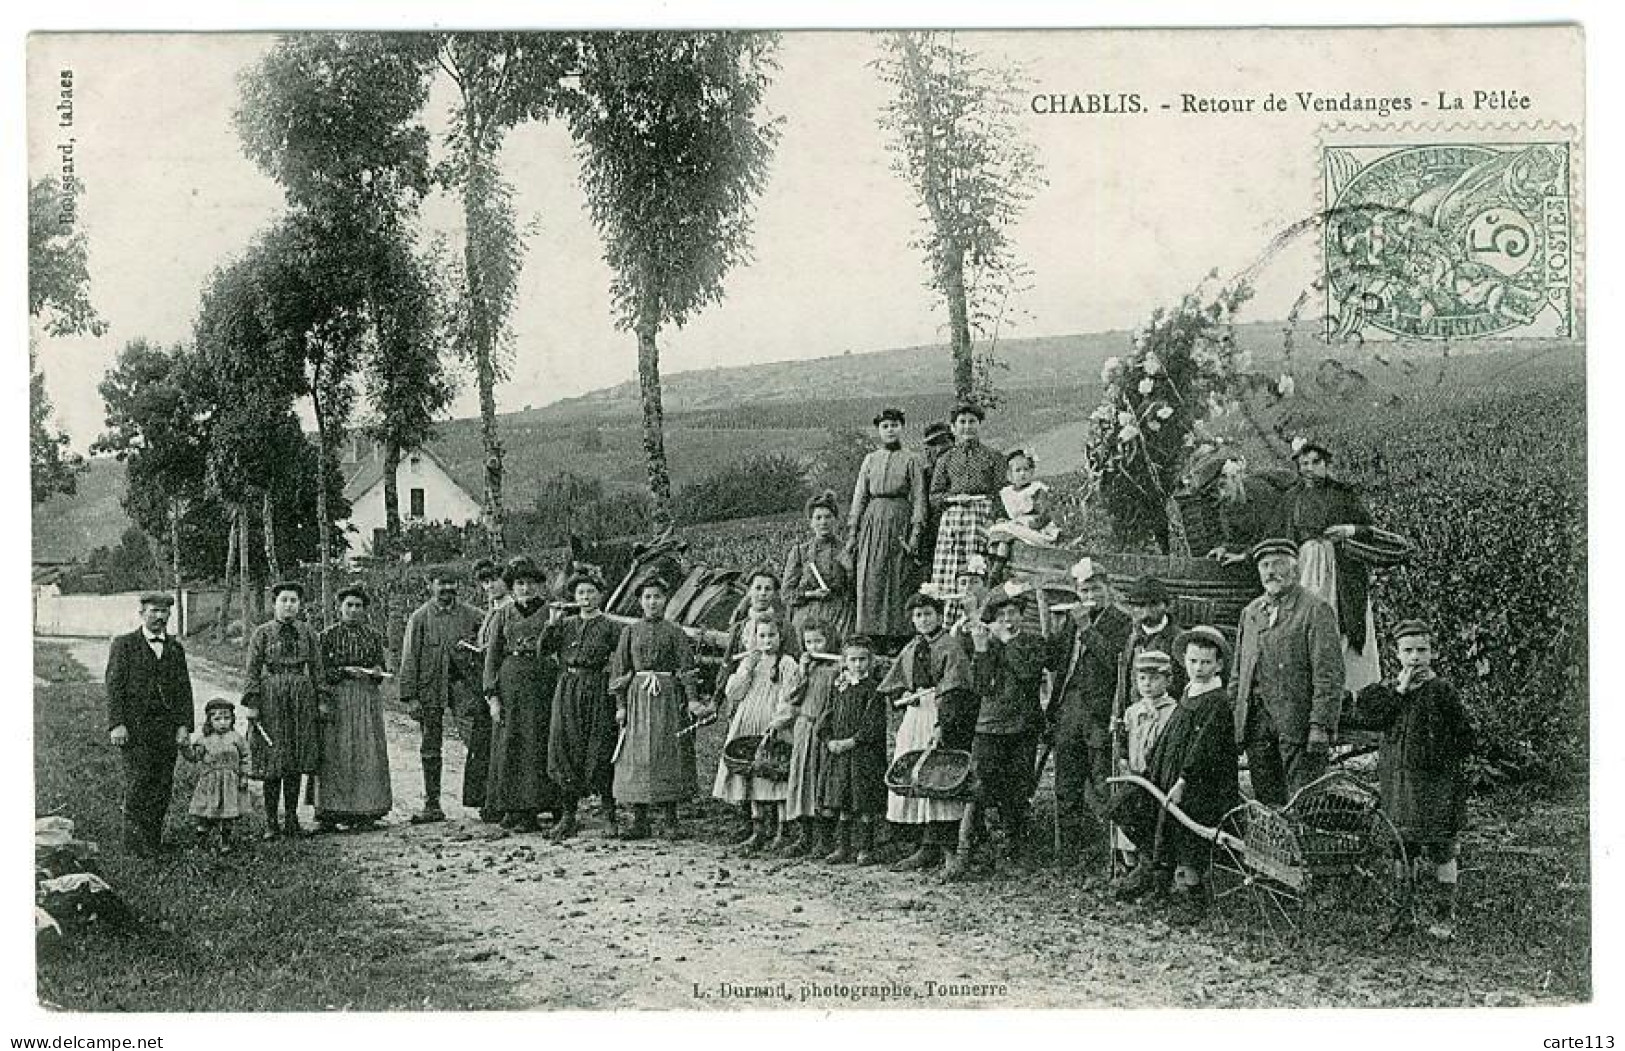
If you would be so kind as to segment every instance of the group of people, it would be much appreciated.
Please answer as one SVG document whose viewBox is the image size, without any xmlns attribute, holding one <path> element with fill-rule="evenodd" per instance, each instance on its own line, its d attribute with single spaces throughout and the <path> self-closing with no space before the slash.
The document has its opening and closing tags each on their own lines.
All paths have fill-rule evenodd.
<svg viewBox="0 0 1625 1051">
<path fill-rule="evenodd" d="M 1269 536 L 1247 548 L 1264 592 L 1244 609 L 1235 639 L 1215 626 L 1175 624 L 1168 587 L 1149 576 L 1118 594 L 1104 565 L 1085 557 L 1070 569 L 1079 600 L 1049 635 L 1031 630 L 1022 588 L 988 583 L 990 544 L 1044 538 L 1050 524 L 1026 454 L 1001 457 L 978 440 L 981 410 L 967 405 L 952 414 L 953 443 L 930 462 L 900 448 L 903 414 L 889 409 L 875 419 L 881 446 L 862 463 L 843 546 L 834 495 L 818 495 L 806 506 L 808 537 L 789 552 L 784 568 L 752 571 L 712 689 L 706 690 L 688 634 L 664 617 L 672 583 L 652 578 L 639 584 L 639 618 L 626 625 L 604 614 L 604 582 L 579 571 L 551 596 L 541 567 L 526 557 L 475 566 L 487 608 L 464 603 L 454 571 L 435 572 L 428 599 L 409 616 L 395 673 L 401 700 L 420 727 L 424 804 L 412 823 L 442 821 L 442 752 L 448 712 L 467 747 L 461 802 L 510 835 L 546 830 L 560 841 L 580 831 L 580 802 L 595 795 L 609 833 L 628 839 L 682 835 L 678 807 L 698 795 L 695 736 L 713 721 L 727 725 L 710 795 L 739 809 L 738 851 L 856 863 L 962 879 L 1003 859 L 1020 871 L 1038 860 L 1028 815 L 1044 757 L 1054 754 L 1058 853 L 1075 861 L 1091 843 L 1110 844 L 1116 893 L 1128 899 L 1156 893 L 1181 920 L 1201 915 L 1208 842 L 1159 815 L 1165 804 L 1120 778 L 1136 774 L 1201 824 L 1214 825 L 1241 801 L 1236 753 L 1245 751 L 1253 795 L 1276 807 L 1319 777 L 1341 727 L 1386 731 L 1379 769 L 1384 803 L 1411 856 L 1432 867 L 1436 904 L 1430 930 L 1449 935 L 1472 729 L 1457 693 L 1432 670 L 1433 632 L 1410 619 L 1393 632 L 1401 672 L 1395 681 L 1350 682 L 1342 602 L 1315 589 L 1350 581 L 1333 544 L 1369 524 L 1341 498 L 1324 500 L 1311 537 Z M 210 701 L 203 734 L 192 734 L 192 699 L 180 642 L 165 635 L 168 596 L 143 598 L 143 628 L 114 642 L 107 680 L 113 742 L 125 748 L 130 774 L 126 806 L 132 846 L 155 849 L 177 748 L 203 765 L 191 811 L 205 834 L 224 840 L 245 811 L 247 778 L 263 782 L 267 837 L 299 833 L 300 783 L 314 784 L 315 821 L 324 828 L 372 826 L 392 807 L 380 687 L 387 677 L 383 638 L 364 622 L 369 597 L 357 587 L 340 592 L 338 623 L 318 635 L 300 619 L 300 585 L 273 588 L 273 617 L 249 637 L 242 736 L 230 701 Z M 954 794 L 913 794 L 901 784 L 935 754 L 969 756 L 969 772 Z M 929 580 L 907 565 L 924 547 L 939 508 Z M 1374 665 L 1375 639 L 1359 639 Z"/>
</svg>

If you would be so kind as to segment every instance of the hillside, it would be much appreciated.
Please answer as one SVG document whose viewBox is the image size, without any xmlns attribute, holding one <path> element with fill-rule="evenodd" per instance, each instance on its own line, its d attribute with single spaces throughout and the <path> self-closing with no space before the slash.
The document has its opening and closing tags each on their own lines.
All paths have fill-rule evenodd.
<svg viewBox="0 0 1625 1051">
<path fill-rule="evenodd" d="M 679 488 L 747 455 L 778 452 L 815 457 L 835 435 L 866 435 L 872 414 L 884 405 L 897 405 L 910 415 L 912 441 L 924 422 L 944 412 L 951 402 L 946 349 L 936 346 L 670 374 L 666 379 L 667 445 L 674 481 Z M 1543 341 L 1491 341 L 1448 349 L 1377 344 L 1328 351 L 1305 325 L 1296 330 L 1293 368 L 1303 393 L 1352 402 L 1410 397 L 1430 388 L 1517 385 L 1550 371 L 1584 374 L 1581 344 Z M 1077 468 L 1088 427 L 1083 421 L 1098 398 L 1100 367 L 1107 357 L 1126 351 L 1127 332 L 1006 340 L 999 353 L 1009 367 L 997 376 L 1004 402 L 989 420 L 984 434 L 995 447 L 1027 446 L 1038 454 L 1041 474 L 1052 475 Z M 644 472 L 637 387 L 631 382 L 555 404 L 501 416 L 510 507 L 532 507 L 543 482 L 565 471 L 600 479 L 612 489 L 642 487 Z M 76 497 L 58 497 L 34 510 L 34 558 L 67 561 L 116 542 L 128 522 L 118 504 L 124 469 L 115 461 L 94 461 Z M 432 449 L 471 493 L 481 492 L 483 455 L 477 419 L 441 423 Z M 1238 344 L 1252 354 L 1254 368 L 1272 373 L 1283 353 L 1283 325 L 1256 322 L 1237 329 Z"/>
</svg>

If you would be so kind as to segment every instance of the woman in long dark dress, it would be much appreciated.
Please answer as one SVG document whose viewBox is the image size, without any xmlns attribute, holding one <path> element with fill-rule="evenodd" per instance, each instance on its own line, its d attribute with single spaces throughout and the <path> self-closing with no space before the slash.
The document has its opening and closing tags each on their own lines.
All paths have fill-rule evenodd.
<svg viewBox="0 0 1625 1051">
<path fill-rule="evenodd" d="M 322 724 L 322 746 L 317 788 L 316 819 L 323 828 L 370 826 L 386 815 L 393 806 L 380 684 L 385 674 L 385 644 L 382 636 L 363 621 L 370 602 L 364 590 L 354 585 L 338 592 L 339 622 L 322 633 L 321 642 L 331 714 Z"/>
<path fill-rule="evenodd" d="M 556 681 L 556 659 L 541 650 L 540 641 L 549 624 L 550 612 L 543 593 L 543 573 L 529 558 L 514 558 L 503 574 L 513 594 L 513 601 L 492 615 L 484 665 L 484 690 L 492 708 L 495 725 L 487 806 L 503 815 L 502 826 L 510 831 L 537 832 L 539 812 L 560 812 L 561 795 L 546 773 L 551 704 Z"/>
<path fill-rule="evenodd" d="M 321 744 L 319 684 L 326 680 L 320 643 L 312 627 L 297 619 L 305 593 L 301 584 L 285 581 L 272 588 L 273 618 L 255 629 L 248 641 L 243 705 L 249 718 L 250 776 L 263 782 L 268 839 L 280 834 L 297 835 L 302 831 L 297 816 L 301 776 L 318 774 Z M 279 804 L 283 818 L 278 822 Z"/>
<path fill-rule="evenodd" d="M 927 495 L 923 461 L 917 453 L 901 446 L 905 417 L 900 410 L 887 408 L 874 418 L 880 446 L 866 456 L 860 467 L 849 512 L 847 554 L 855 576 L 854 631 L 897 644 L 912 632 L 904 605 L 912 589 L 911 553 L 921 548 L 927 513 Z"/>
<path fill-rule="evenodd" d="M 579 607 L 579 615 L 555 621 L 542 635 L 541 652 L 556 654 L 560 667 L 552 704 L 547 762 L 549 776 L 562 792 L 562 813 L 549 834 L 554 839 L 566 838 L 578 829 L 576 808 L 583 795 L 598 794 L 606 821 L 613 830 L 616 820 L 612 759 L 617 736 L 614 701 L 610 698 L 608 665 L 619 643 L 620 627 L 602 614 L 603 587 L 595 577 L 577 574 L 567 582 L 565 590 Z"/>
<path fill-rule="evenodd" d="M 1372 516 L 1354 486 L 1331 476 L 1332 453 L 1321 443 L 1300 440 L 1293 448 L 1302 483 L 1291 492 L 1287 508 L 1287 534 L 1299 547 L 1300 581 L 1304 588 L 1332 605 L 1337 615 L 1345 668 L 1344 689 L 1353 695 L 1381 678 L 1369 589 L 1369 571 L 1365 564 L 1350 556 L 1343 542 L 1372 536 Z"/>
</svg>

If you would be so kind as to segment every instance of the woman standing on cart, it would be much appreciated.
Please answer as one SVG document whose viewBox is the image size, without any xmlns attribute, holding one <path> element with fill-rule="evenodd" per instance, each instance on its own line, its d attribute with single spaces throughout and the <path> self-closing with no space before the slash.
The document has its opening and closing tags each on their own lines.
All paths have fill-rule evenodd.
<svg viewBox="0 0 1625 1051">
<path fill-rule="evenodd" d="M 1354 486 L 1330 476 L 1333 455 L 1325 445 L 1312 440 L 1297 439 L 1292 452 L 1299 469 L 1300 485 L 1291 492 L 1286 511 L 1290 539 L 1299 546 L 1300 582 L 1308 591 L 1327 602 L 1336 612 L 1345 668 L 1345 690 L 1353 695 L 1381 678 L 1369 589 L 1369 572 L 1365 564 L 1348 554 L 1346 541 L 1368 539 L 1372 532 L 1372 516 Z"/>
<path fill-rule="evenodd" d="M 988 528 L 992 524 L 995 502 L 1006 477 L 1006 460 L 996 451 L 981 442 L 979 432 L 986 415 L 979 406 L 965 402 L 954 408 L 950 419 L 956 444 L 942 455 L 931 473 L 930 505 L 943 511 L 932 566 L 932 583 L 938 595 L 954 596 L 957 579 L 974 558 L 985 559 L 988 551 Z M 943 614 L 949 624 L 959 621 L 964 605 L 958 598 L 946 597 Z"/>
<path fill-rule="evenodd" d="M 927 509 L 927 486 L 923 462 L 918 454 L 901 446 L 905 419 L 902 411 L 887 407 L 873 418 L 880 446 L 866 456 L 860 467 L 849 512 L 847 555 L 855 575 L 855 631 L 876 638 L 888 646 L 900 644 L 912 631 L 904 605 L 911 590 L 910 555 L 922 545 Z"/>
</svg>

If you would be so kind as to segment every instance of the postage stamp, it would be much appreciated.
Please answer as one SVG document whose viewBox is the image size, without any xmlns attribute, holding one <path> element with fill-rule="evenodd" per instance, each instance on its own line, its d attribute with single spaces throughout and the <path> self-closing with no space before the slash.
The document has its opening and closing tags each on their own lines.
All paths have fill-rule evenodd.
<svg viewBox="0 0 1625 1051">
<path fill-rule="evenodd" d="M 1328 312 L 1340 338 L 1440 340 L 1571 336 L 1574 324 L 1571 144 L 1563 141 L 1395 143 L 1376 141 L 1328 143 L 1322 146 L 1321 165 L 1328 216 L 1322 238 Z"/>
</svg>

